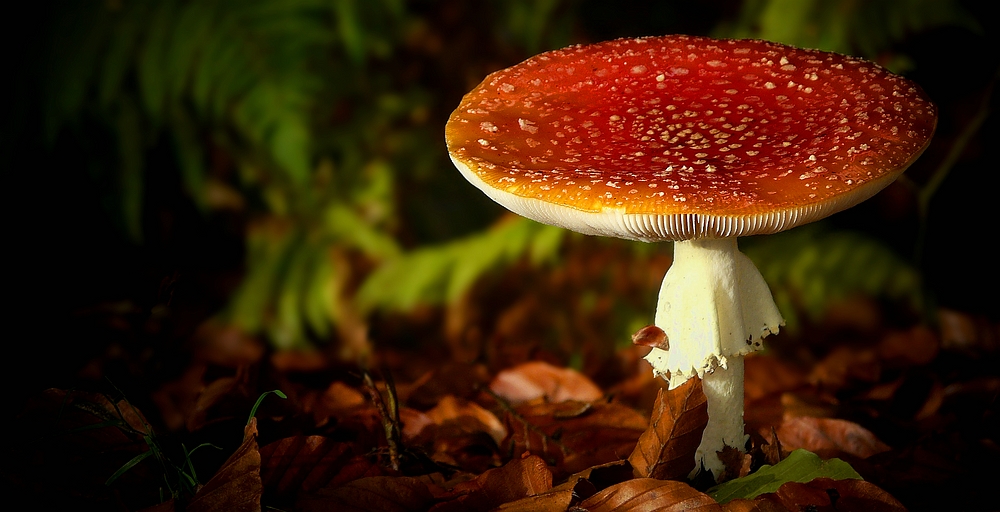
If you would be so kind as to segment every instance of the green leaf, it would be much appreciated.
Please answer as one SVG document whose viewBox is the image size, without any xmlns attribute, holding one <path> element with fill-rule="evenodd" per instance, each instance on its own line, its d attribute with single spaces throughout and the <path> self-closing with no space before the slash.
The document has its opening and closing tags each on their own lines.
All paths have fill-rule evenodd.
<svg viewBox="0 0 1000 512">
<path fill-rule="evenodd" d="M 336 7 L 338 26 L 342 42 L 349 57 L 356 63 L 360 63 L 364 58 L 366 48 L 365 45 L 365 33 L 363 30 L 363 25 L 358 18 L 358 15 L 354 0 L 340 0 L 334 3 Z"/>
<path fill-rule="evenodd" d="M 212 31 L 216 22 L 215 2 L 191 2 L 181 7 L 181 11 L 174 25 L 169 46 L 163 55 L 161 65 L 164 71 L 165 86 L 167 97 L 172 103 L 183 98 L 191 84 L 191 78 L 196 67 L 199 54 L 212 37 Z"/>
<path fill-rule="evenodd" d="M 138 52 L 138 44 L 145 26 L 148 22 L 148 9 L 153 4 L 142 2 L 128 4 L 124 11 L 115 15 L 118 19 L 117 27 L 111 35 L 109 43 L 102 62 L 97 86 L 99 104 L 105 109 L 110 108 L 114 101 L 120 97 L 127 72 L 132 68 L 134 60 Z M 109 15 L 108 19 L 115 19 Z"/>
<path fill-rule="evenodd" d="M 729 481 L 709 489 L 707 493 L 721 504 L 740 498 L 752 499 L 759 495 L 777 491 L 780 486 L 789 482 L 807 483 L 817 478 L 829 478 L 837 480 L 862 478 L 848 463 L 836 458 L 823 461 L 815 454 L 806 450 L 799 449 L 794 451 L 784 460 L 773 466 L 764 465 L 756 472 L 745 477 Z"/>
<path fill-rule="evenodd" d="M 157 124 L 163 121 L 163 117 L 167 106 L 166 87 L 168 77 L 163 68 L 164 57 L 171 43 L 171 29 L 175 19 L 175 2 L 169 1 L 158 2 L 158 8 L 154 10 L 145 31 L 145 43 L 137 59 L 139 87 L 145 113 Z"/>
<path fill-rule="evenodd" d="M 320 338 L 326 337 L 329 333 L 331 324 L 337 321 L 336 294 L 339 283 L 337 270 L 326 253 L 326 247 L 316 250 L 310 265 L 311 274 L 304 284 L 305 288 L 302 307 L 306 324 Z"/>
<path fill-rule="evenodd" d="M 505 219 L 488 231 L 476 234 L 445 244 L 418 249 L 386 263 L 375 271 L 363 284 L 358 296 L 362 309 L 379 308 L 394 310 L 406 310 L 421 304 L 433 304 L 457 300 L 478 280 L 491 271 L 496 271 L 525 258 L 537 265 L 550 259 L 556 254 L 566 234 L 564 230 L 518 217 Z"/>
<path fill-rule="evenodd" d="M 132 102 L 123 102 L 117 120 L 120 133 L 119 145 L 120 193 L 121 208 L 127 233 L 134 242 L 142 239 L 142 220 L 144 169 L 144 146 L 142 138 L 142 129 L 138 111 Z"/>
<path fill-rule="evenodd" d="M 261 393 L 251 410 L 250 414 L 248 418 L 247 425 L 252 421 L 258 409 L 262 402 L 268 395 L 273 394 L 283 399 L 287 399 L 287 395 L 279 389 L 275 389 Z"/>
<path fill-rule="evenodd" d="M 109 486 L 113 483 L 126 472 L 139 463 L 150 456 L 155 452 L 151 449 L 137 455 L 125 463 L 106 480 L 105 485 Z"/>
</svg>

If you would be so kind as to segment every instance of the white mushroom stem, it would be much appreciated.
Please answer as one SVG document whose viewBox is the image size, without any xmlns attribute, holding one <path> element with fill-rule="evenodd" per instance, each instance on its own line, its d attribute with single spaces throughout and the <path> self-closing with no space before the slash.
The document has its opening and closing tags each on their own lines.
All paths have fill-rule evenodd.
<svg viewBox="0 0 1000 512">
<path fill-rule="evenodd" d="M 666 333 L 669 350 L 654 348 L 646 357 L 656 375 L 669 378 L 670 388 L 674 388 L 696 375 L 703 379 L 703 388 L 708 401 L 709 421 L 698 449 L 696 473 L 703 467 L 719 478 L 724 468 L 716 453 L 726 445 L 743 451 L 746 439 L 743 420 L 743 356 L 762 347 L 761 341 L 766 335 L 777 332 L 783 321 L 763 278 L 750 259 L 737 250 L 736 238 L 681 241 L 674 244 L 674 260 L 662 283 L 654 323 Z"/>
</svg>

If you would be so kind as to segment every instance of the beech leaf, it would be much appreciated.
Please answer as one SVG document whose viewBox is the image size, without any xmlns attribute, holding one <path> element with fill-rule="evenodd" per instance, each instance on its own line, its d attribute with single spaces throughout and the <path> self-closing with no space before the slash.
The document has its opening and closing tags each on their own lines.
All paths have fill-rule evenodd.
<svg viewBox="0 0 1000 512">
<path fill-rule="evenodd" d="M 645 478 L 637 478 L 606 488 L 582 502 L 577 506 L 590 512 L 622 512 L 655 510 L 659 512 L 680 511 L 721 511 L 719 504 L 709 496 L 696 490 L 686 483 L 672 480 L 661 480 Z"/>
<path fill-rule="evenodd" d="M 491 390 L 512 405 L 517 405 L 544 397 L 548 402 L 557 403 L 570 400 L 589 402 L 603 398 L 603 391 L 586 376 L 570 368 L 557 367 L 542 361 L 531 361 L 498 373 L 489 386 Z"/>
<path fill-rule="evenodd" d="M 700 379 L 692 378 L 679 387 L 669 391 L 659 390 L 651 418 L 650 425 L 640 437 L 636 446 L 629 458 L 637 477 L 662 479 L 667 480 L 685 478 L 695 467 L 695 454 L 708 419 L 707 401 L 703 392 Z"/>
<path fill-rule="evenodd" d="M 729 481 L 709 489 L 708 494 L 721 504 L 737 498 L 753 498 L 759 495 L 777 491 L 784 483 L 793 482 L 805 483 L 817 478 L 830 478 L 835 480 L 860 479 L 861 477 L 850 465 L 839 459 L 822 460 L 815 454 L 802 449 L 794 451 L 784 460 L 774 466 L 764 465 L 756 472 L 745 477 Z"/>
<path fill-rule="evenodd" d="M 556 404 L 547 403 L 532 405 L 523 405 L 505 414 L 504 420 L 509 433 L 502 446 L 514 456 L 530 453 L 544 456 L 559 480 L 566 476 L 596 465 L 621 460 L 632 450 L 647 424 L 645 417 L 633 409 L 617 403 L 605 403 L 563 402 Z"/>
<path fill-rule="evenodd" d="M 864 458 L 890 450 L 889 446 L 876 438 L 874 434 L 856 423 L 841 419 L 831 418 L 793 417 L 784 420 L 777 430 L 777 435 L 785 449 L 803 449 L 826 456 L 839 456 L 846 454 Z"/>
<path fill-rule="evenodd" d="M 362 477 L 383 476 L 383 471 L 378 466 L 364 457 L 358 455 L 352 444 L 339 442 L 323 436 L 294 436 L 271 443 L 259 449 L 262 463 L 260 474 L 266 492 L 269 497 L 277 498 L 302 492 L 310 492 L 326 487 L 335 487 Z"/>
<path fill-rule="evenodd" d="M 552 487 L 552 473 L 540 457 L 532 455 L 519 459 L 515 459 L 502 467 L 489 470 L 473 480 L 458 485 L 452 490 L 460 495 L 458 498 L 438 505 L 430 509 L 434 512 L 460 511 L 464 512 L 485 511 L 491 510 L 503 504 L 549 491 Z"/>
<path fill-rule="evenodd" d="M 257 419 L 252 417 L 245 428 L 243 443 L 227 460 L 213 477 L 196 494 L 185 510 L 191 512 L 224 511 L 245 512 L 256 512 L 261 510 L 262 483 L 260 476 L 261 459 L 257 443 Z"/>
</svg>

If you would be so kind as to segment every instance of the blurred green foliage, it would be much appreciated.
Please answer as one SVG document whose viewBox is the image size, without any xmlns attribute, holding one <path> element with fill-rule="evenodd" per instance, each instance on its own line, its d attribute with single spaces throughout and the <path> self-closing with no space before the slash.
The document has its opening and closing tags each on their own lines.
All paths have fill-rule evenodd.
<svg viewBox="0 0 1000 512">
<path fill-rule="evenodd" d="M 821 318 L 830 303 L 860 295 L 887 299 L 908 307 L 911 311 L 919 311 L 924 307 L 923 284 L 916 268 L 876 238 L 858 232 L 846 231 L 832 231 L 819 222 L 785 232 L 744 241 L 742 249 L 755 263 L 772 289 L 773 296 L 788 325 L 793 328 L 799 323 L 798 312 L 804 312 L 813 320 Z"/>
<path fill-rule="evenodd" d="M 442 124 L 462 93 L 491 71 L 542 51 L 586 39 L 581 13 L 594 6 L 583 0 L 499 0 L 477 3 L 388 0 L 182 0 L 85 2 L 65 0 L 46 12 L 47 50 L 43 63 L 45 140 L 80 139 L 89 152 L 81 156 L 95 181 L 115 184 L 94 201 L 112 201 L 123 235 L 139 245 L 144 240 L 144 212 L 151 166 L 168 166 L 179 176 L 186 198 L 206 216 L 231 211 L 244 221 L 245 261 L 244 275 L 222 315 L 248 332 L 263 333 L 280 349 L 335 338 L 340 324 L 379 309 L 408 312 L 418 305 L 457 302 L 479 278 L 517 262 L 550 265 L 561 259 L 565 232 L 518 218 L 494 222 L 497 210 L 465 184 L 446 158 Z M 975 26 L 954 1 L 916 0 L 890 2 L 799 0 L 747 0 L 717 26 L 715 35 L 760 38 L 869 56 L 905 71 L 906 56 L 893 50 L 893 45 L 908 34 L 943 24 Z M 874 238 L 813 230 L 754 245 L 752 253 L 781 301 L 818 315 L 829 298 L 856 292 L 897 297 L 919 295 L 919 277 Z M 636 260 L 649 260 L 650 249 L 635 245 Z M 89 133 L 96 125 L 104 136 Z"/>
<path fill-rule="evenodd" d="M 944 0 L 747 0 L 742 3 L 739 14 L 735 19 L 723 22 L 715 29 L 715 37 L 764 39 L 791 45 L 861 56 L 877 62 L 898 73 L 905 73 L 912 65 L 907 55 L 891 51 L 893 46 L 912 34 L 943 26 L 959 26 L 972 30 L 979 30 L 978 22 L 956 1 Z"/>
</svg>

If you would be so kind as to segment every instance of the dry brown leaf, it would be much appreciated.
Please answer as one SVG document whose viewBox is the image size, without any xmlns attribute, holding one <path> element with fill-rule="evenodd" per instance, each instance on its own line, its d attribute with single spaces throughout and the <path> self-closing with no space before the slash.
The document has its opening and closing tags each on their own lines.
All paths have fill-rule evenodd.
<svg viewBox="0 0 1000 512">
<path fill-rule="evenodd" d="M 598 403 L 563 402 L 556 404 L 550 403 L 520 406 L 514 411 L 508 411 L 504 420 L 510 434 L 502 446 L 515 456 L 530 453 L 541 455 L 554 467 L 553 472 L 560 478 L 599 464 L 621 460 L 631 453 L 640 435 L 647 426 L 646 419 L 633 409 L 614 403 Z"/>
<path fill-rule="evenodd" d="M 490 411 L 475 403 L 449 395 L 444 397 L 434 408 L 426 412 L 433 423 L 440 426 L 450 423 L 456 423 L 462 426 L 464 430 L 485 432 L 499 444 L 507 437 L 507 431 L 502 422 Z"/>
<path fill-rule="evenodd" d="M 243 443 L 227 460 L 217 472 L 195 495 L 185 510 L 189 512 L 229 511 L 236 512 L 259 512 L 261 508 L 261 500 L 263 487 L 260 475 L 261 459 L 257 443 L 257 419 L 252 417 L 245 429 Z"/>
<path fill-rule="evenodd" d="M 246 367 L 240 367 L 235 376 L 216 379 L 203 388 L 196 401 L 193 410 L 189 412 L 186 422 L 186 428 L 190 431 L 194 432 L 213 420 L 240 415 L 244 415 L 251 405 L 249 386 L 249 375 Z"/>
<path fill-rule="evenodd" d="M 838 345 L 812 369 L 808 378 L 810 383 L 828 390 L 838 390 L 854 382 L 873 383 L 878 382 L 881 374 L 881 362 L 878 354 L 874 348 L 861 348 L 844 345 Z"/>
<path fill-rule="evenodd" d="M 433 407 L 441 401 L 444 397 L 457 395 L 462 398 L 469 398 L 490 381 L 490 375 L 484 365 L 446 361 L 437 365 L 432 369 L 426 372 L 414 382 L 408 384 L 398 383 L 397 388 L 400 401 L 420 410 L 425 410 Z"/>
<path fill-rule="evenodd" d="M 326 353 L 322 351 L 313 349 L 307 349 L 305 350 L 284 350 L 274 351 L 270 357 L 270 361 L 276 370 L 283 373 L 297 372 L 301 373 L 318 372 L 323 370 L 329 368 L 331 364 L 330 359 Z"/>
<path fill-rule="evenodd" d="M 781 393 L 779 399 L 783 412 L 783 418 L 800 417 L 835 417 L 840 403 L 835 396 L 822 390 L 814 388 L 807 388 L 792 392 Z"/>
<path fill-rule="evenodd" d="M 550 491 L 511 502 L 506 503 L 494 509 L 497 512 L 545 512 L 564 511 L 568 508 L 572 501 L 574 496 L 574 490 L 571 486 L 570 488 L 554 489 Z"/>
<path fill-rule="evenodd" d="M 502 467 L 489 470 L 470 481 L 456 485 L 452 490 L 455 498 L 430 508 L 432 512 L 470 512 L 491 510 L 503 504 L 549 491 L 552 487 L 552 474 L 542 459 L 537 456 L 529 456 L 514 460 Z"/>
<path fill-rule="evenodd" d="M 426 510 L 433 501 L 433 497 L 425 484 L 416 478 L 396 476 L 374 476 L 354 480 L 338 487 L 330 487 L 315 493 L 304 494 L 296 501 L 294 510 L 304 512 L 320 511 L 357 512 L 416 512 Z"/>
<path fill-rule="evenodd" d="M 312 408 L 312 412 L 317 425 L 322 425 L 332 416 L 338 418 L 349 415 L 360 409 L 369 407 L 370 403 L 363 393 L 339 381 L 334 381 L 318 398 Z"/>
<path fill-rule="evenodd" d="M 807 483 L 787 482 L 775 492 L 759 496 L 754 501 L 771 501 L 779 503 L 790 511 L 808 510 L 838 512 L 867 512 L 871 511 L 902 512 L 906 510 L 904 506 L 887 492 L 871 483 L 860 479 L 837 480 L 818 478 Z"/>
<path fill-rule="evenodd" d="M 152 394 L 152 398 L 158 408 L 163 422 L 169 431 L 177 431 L 185 426 L 186 420 L 196 405 L 198 397 L 204 387 L 203 378 L 207 368 L 205 364 L 199 363 L 192 363 L 184 372 L 175 379 L 164 384 Z"/>
<path fill-rule="evenodd" d="M 680 511 L 722 511 L 720 505 L 709 496 L 696 490 L 689 485 L 678 481 L 637 478 L 606 488 L 580 503 L 579 507 L 592 512 L 635 512 L 655 510 L 659 512 Z"/>
<path fill-rule="evenodd" d="M 776 429 L 772 427 L 767 433 L 765 437 L 765 441 L 759 445 L 765 463 L 773 466 L 782 460 L 782 446 L 777 435 Z"/>
<path fill-rule="evenodd" d="M 746 476 L 751 472 L 752 467 L 753 457 L 751 453 L 745 453 L 736 448 L 726 445 L 719 453 L 719 457 L 724 466 L 723 474 L 717 480 L 722 482 Z"/>
<path fill-rule="evenodd" d="M 196 361 L 229 368 L 236 368 L 254 363 L 260 360 L 264 352 L 265 344 L 234 325 L 222 323 L 214 317 L 199 325 L 192 336 L 192 341 L 194 345 Z"/>
<path fill-rule="evenodd" d="M 556 403 L 571 400 L 588 402 L 597 400 L 603 397 L 603 391 L 587 377 L 573 369 L 557 367 L 543 361 L 531 361 L 498 373 L 489 386 L 492 391 L 514 406 L 541 398 L 549 402 Z"/>
<path fill-rule="evenodd" d="M 88 426 L 109 421 L 122 422 L 121 428 L 109 425 L 109 428 L 100 428 L 96 430 L 104 434 L 109 434 L 113 437 L 118 437 L 114 430 L 123 431 L 131 428 L 136 434 L 150 434 L 148 423 L 144 415 L 134 406 L 126 400 L 120 400 L 114 403 L 104 394 L 75 391 L 66 391 L 55 389 L 45 391 L 43 400 L 47 401 L 51 404 L 58 404 L 60 409 L 57 418 L 59 427 L 75 433 L 88 430 Z M 104 444 L 102 440 L 94 439 L 93 441 Z"/>
<path fill-rule="evenodd" d="M 785 420 L 776 432 L 785 453 L 801 448 L 814 452 L 825 458 L 849 455 L 864 458 L 890 450 L 890 447 L 875 437 L 873 433 L 855 423 L 846 420 L 827 418 L 796 417 Z"/>
<path fill-rule="evenodd" d="M 663 350 L 669 350 L 669 341 L 664 331 L 660 328 L 654 325 L 647 325 L 635 332 L 631 338 L 633 344 L 646 347 L 652 347 L 659 348 Z"/>
<path fill-rule="evenodd" d="M 278 499 L 301 492 L 310 492 L 328 486 L 335 487 L 358 478 L 385 475 L 380 467 L 358 453 L 354 444 L 340 442 L 321 436 L 295 436 L 271 443 L 261 448 L 260 453 L 262 463 L 260 473 L 265 492 L 269 498 Z"/>
<path fill-rule="evenodd" d="M 744 358 L 745 371 L 744 372 L 745 400 L 749 402 L 760 399 L 773 393 L 778 393 L 799 388 L 805 383 L 805 373 L 799 369 L 785 362 L 773 355 L 768 354 L 754 353 Z"/>
<path fill-rule="evenodd" d="M 629 458 L 637 477 L 644 477 L 660 479 L 684 479 L 695 467 L 695 454 L 700 443 L 702 433 L 708 421 L 707 401 L 702 390 L 700 379 L 690 379 L 680 387 L 667 391 L 661 390 L 657 397 L 649 428 L 641 435 L 635 448 Z"/>
<path fill-rule="evenodd" d="M 433 409 L 424 414 L 426 421 L 420 431 L 405 438 L 408 445 L 420 448 L 436 462 L 458 467 L 470 472 L 479 473 L 498 466 L 505 460 L 498 447 L 506 436 L 507 430 L 495 415 L 481 406 L 463 399 L 447 396 Z M 404 421 L 409 431 L 409 425 Z"/>
<path fill-rule="evenodd" d="M 634 478 L 632 465 L 626 460 L 622 460 L 594 466 L 593 466 L 572 475 L 567 480 L 567 482 L 582 480 L 589 481 L 596 491 L 615 485 Z"/>
<path fill-rule="evenodd" d="M 937 311 L 941 334 L 941 346 L 945 349 L 964 352 L 970 354 L 994 354 L 1000 351 L 1000 324 L 986 316 L 972 314 L 956 310 L 942 308 Z"/>
<path fill-rule="evenodd" d="M 936 334 L 928 327 L 924 325 L 918 325 L 907 331 L 895 331 L 888 334 L 882 339 L 877 348 L 880 357 L 886 360 L 894 361 L 898 364 L 913 365 L 922 365 L 929 364 L 937 355 L 941 344 Z"/>
</svg>

